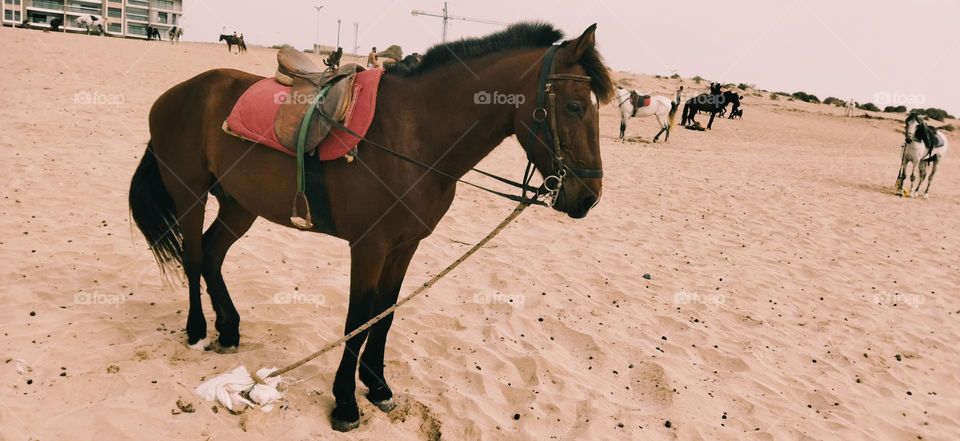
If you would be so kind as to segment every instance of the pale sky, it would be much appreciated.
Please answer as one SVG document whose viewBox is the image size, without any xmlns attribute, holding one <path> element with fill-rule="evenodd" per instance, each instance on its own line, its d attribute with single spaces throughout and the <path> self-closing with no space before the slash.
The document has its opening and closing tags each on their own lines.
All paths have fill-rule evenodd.
<svg viewBox="0 0 960 441">
<path fill-rule="evenodd" d="M 960 38 L 957 25 L 960 14 L 959 0 L 692 0 L 680 1 L 600 0 L 560 1 L 490 0 L 481 1 L 449 0 L 449 14 L 509 23 L 526 20 L 550 21 L 572 38 L 596 21 L 598 47 L 612 69 L 667 76 L 674 71 L 687 78 L 696 75 L 725 83 L 753 83 L 763 89 L 788 92 L 803 91 L 825 98 L 829 96 L 879 104 L 943 108 L 955 115 L 960 114 Z M 216 41 L 221 31 L 244 33 L 247 43 L 267 46 L 284 42 L 305 49 L 317 40 L 318 16 L 313 5 L 325 5 L 319 14 L 320 44 L 334 46 L 337 38 L 337 18 L 342 20 L 340 39 L 345 51 L 353 50 L 353 22 L 358 22 L 360 53 L 398 43 L 406 53 L 419 52 L 440 41 L 442 19 L 411 15 L 412 8 L 440 12 L 444 2 L 433 0 L 314 1 L 306 0 L 184 0 L 185 41 Z M 494 25 L 452 20 L 447 39 L 484 35 L 501 28 Z"/>
</svg>

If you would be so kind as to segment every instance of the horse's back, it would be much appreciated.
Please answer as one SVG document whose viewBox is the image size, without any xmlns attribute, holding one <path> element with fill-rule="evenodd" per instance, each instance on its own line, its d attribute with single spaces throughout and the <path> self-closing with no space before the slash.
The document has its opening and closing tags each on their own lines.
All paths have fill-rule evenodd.
<svg viewBox="0 0 960 441">
<path fill-rule="evenodd" d="M 225 119 L 233 105 L 250 86 L 264 77 L 234 69 L 219 68 L 204 72 L 180 83 L 169 89 L 156 100 L 150 111 L 150 124 L 152 135 L 157 133 L 153 130 L 159 125 L 167 125 L 174 121 L 201 121 L 207 118 L 216 118 Z"/>
</svg>

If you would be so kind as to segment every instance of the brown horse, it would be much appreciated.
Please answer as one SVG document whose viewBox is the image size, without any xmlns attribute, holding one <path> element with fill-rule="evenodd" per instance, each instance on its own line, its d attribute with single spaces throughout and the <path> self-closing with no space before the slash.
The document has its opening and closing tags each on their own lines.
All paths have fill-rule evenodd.
<svg viewBox="0 0 960 441">
<path fill-rule="evenodd" d="M 338 160 L 323 163 L 335 236 L 348 241 L 352 250 L 349 304 L 344 332 L 349 332 L 396 302 L 404 276 L 420 241 L 430 234 L 453 202 L 458 177 L 465 174 L 508 136 L 517 134 L 525 151 L 541 175 L 561 184 L 552 208 L 580 219 L 598 202 L 601 192 L 601 166 L 598 107 L 591 102 L 607 102 L 613 95 L 613 85 L 595 45 L 595 24 L 576 39 L 554 45 L 563 35 L 550 24 L 519 24 L 484 38 L 463 40 L 431 48 L 416 67 L 400 66 L 384 74 L 377 100 L 377 114 L 354 163 Z M 189 286 L 189 310 L 186 327 L 188 345 L 203 348 L 207 325 L 201 309 L 201 276 L 205 281 L 216 316 L 219 350 L 235 350 L 239 343 L 239 318 L 220 272 L 229 247 L 250 228 L 258 216 L 291 228 L 291 203 L 297 191 L 294 157 L 225 134 L 220 126 L 241 94 L 262 77 L 234 70 L 220 69 L 205 72 L 170 89 L 158 99 L 150 111 L 150 143 L 132 179 L 129 201 L 133 218 L 164 271 L 176 271 L 181 264 Z M 392 408 L 392 394 L 383 374 L 385 345 L 393 314 L 347 342 L 333 385 L 336 406 L 332 413 L 332 428 L 343 431 L 357 427 L 360 415 L 355 396 L 358 355 L 365 341 L 359 378 L 370 389 L 366 397 L 384 411 Z M 204 208 L 208 193 L 216 196 L 220 207 L 215 223 L 203 233 Z M 517 96 L 509 105 L 476 98 L 491 91 Z M 554 99 L 538 106 L 532 97 L 543 97 L 542 87 L 551 90 Z M 372 145 L 383 143 L 410 161 Z"/>
</svg>

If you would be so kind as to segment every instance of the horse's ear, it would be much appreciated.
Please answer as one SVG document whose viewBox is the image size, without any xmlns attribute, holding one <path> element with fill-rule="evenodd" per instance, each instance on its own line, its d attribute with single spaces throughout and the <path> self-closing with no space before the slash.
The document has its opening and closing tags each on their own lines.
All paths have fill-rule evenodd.
<svg viewBox="0 0 960 441">
<path fill-rule="evenodd" d="M 596 43 L 595 32 L 597 25 L 595 22 L 585 30 L 580 37 L 575 40 L 570 41 L 568 45 L 572 51 L 569 55 L 567 62 L 574 63 L 580 61 L 584 54 L 590 49 L 594 48 Z"/>
</svg>

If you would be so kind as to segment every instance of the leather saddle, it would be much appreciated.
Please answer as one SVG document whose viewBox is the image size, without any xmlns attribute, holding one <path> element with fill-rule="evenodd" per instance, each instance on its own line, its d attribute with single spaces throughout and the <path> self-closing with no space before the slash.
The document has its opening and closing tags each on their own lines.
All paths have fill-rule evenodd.
<svg viewBox="0 0 960 441">
<path fill-rule="evenodd" d="M 290 93 L 281 104 L 274 120 L 274 130 L 278 141 L 287 149 L 296 152 L 301 126 L 309 108 L 316 103 L 317 110 L 337 121 L 343 122 L 351 102 L 356 74 L 365 69 L 356 64 L 349 64 L 336 68 L 321 69 L 304 54 L 289 46 L 284 46 L 278 53 L 278 66 L 276 77 L 278 83 L 291 87 Z M 315 112 L 307 126 L 307 132 L 304 145 L 304 153 L 312 153 L 332 129 L 328 122 Z"/>
<path fill-rule="evenodd" d="M 636 114 L 639 108 L 649 106 L 651 101 L 651 95 L 641 95 L 634 91 L 630 91 L 630 101 L 633 108 L 632 117 L 636 117 Z"/>
</svg>

